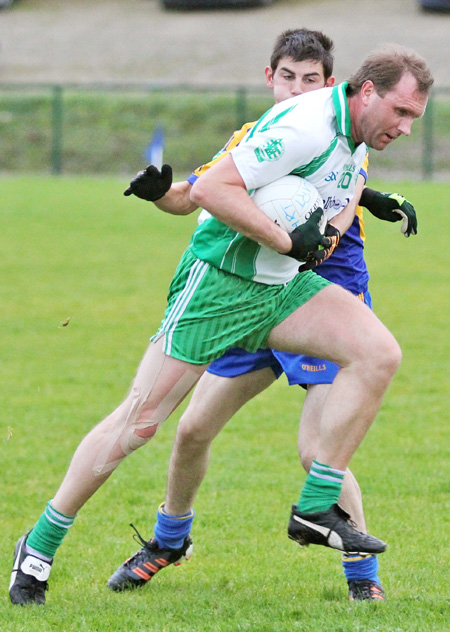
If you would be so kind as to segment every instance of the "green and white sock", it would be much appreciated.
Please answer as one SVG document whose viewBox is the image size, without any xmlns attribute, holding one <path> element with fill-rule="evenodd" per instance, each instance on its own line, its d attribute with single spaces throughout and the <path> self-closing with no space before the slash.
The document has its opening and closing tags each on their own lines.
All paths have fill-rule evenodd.
<svg viewBox="0 0 450 632">
<path fill-rule="evenodd" d="M 41 516 L 27 538 L 26 546 L 35 554 L 38 553 L 47 561 L 53 558 L 58 548 L 61 544 L 68 530 L 72 525 L 76 516 L 67 516 L 55 510 L 49 501 L 45 511 Z"/>
<path fill-rule="evenodd" d="M 298 510 L 304 513 L 313 513 L 328 510 L 331 506 L 337 502 L 341 492 L 345 471 L 341 471 L 324 464 L 313 461 L 311 468 L 307 476 L 298 504 Z"/>
</svg>

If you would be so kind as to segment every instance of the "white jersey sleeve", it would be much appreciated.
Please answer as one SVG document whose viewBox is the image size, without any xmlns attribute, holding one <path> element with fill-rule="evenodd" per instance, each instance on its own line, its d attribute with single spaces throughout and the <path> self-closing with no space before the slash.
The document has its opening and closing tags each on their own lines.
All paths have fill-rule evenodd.
<svg viewBox="0 0 450 632">
<path fill-rule="evenodd" d="M 309 164 L 318 156 L 326 152 L 336 133 L 331 123 L 333 116 L 331 89 L 322 89 L 286 100 L 276 105 L 259 120 L 243 142 L 231 152 L 235 164 L 246 186 L 249 191 L 265 185 L 283 176 L 299 170 Z"/>
</svg>

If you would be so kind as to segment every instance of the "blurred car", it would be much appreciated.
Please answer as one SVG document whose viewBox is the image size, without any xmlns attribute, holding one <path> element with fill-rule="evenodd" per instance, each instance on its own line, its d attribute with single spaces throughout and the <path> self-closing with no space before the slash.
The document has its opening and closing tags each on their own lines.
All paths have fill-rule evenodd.
<svg viewBox="0 0 450 632">
<path fill-rule="evenodd" d="M 426 11 L 445 12 L 450 12 L 450 0 L 419 0 L 421 8 Z"/>
<path fill-rule="evenodd" d="M 194 9 L 245 8 L 271 5 L 273 0 L 161 0 L 161 4 L 167 9 L 183 9 L 187 10 Z"/>
</svg>

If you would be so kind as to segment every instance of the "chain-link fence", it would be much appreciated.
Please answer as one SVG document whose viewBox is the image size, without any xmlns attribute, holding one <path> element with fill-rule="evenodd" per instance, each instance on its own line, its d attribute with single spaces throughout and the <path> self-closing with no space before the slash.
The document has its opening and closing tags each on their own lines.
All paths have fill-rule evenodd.
<svg viewBox="0 0 450 632">
<path fill-rule="evenodd" d="M 172 164 L 178 174 L 188 174 L 197 166 L 209 160 L 226 141 L 232 131 L 248 121 L 255 120 L 274 103 L 268 90 L 235 86 L 212 88 L 185 86 L 103 84 L 85 85 L 0 84 L 0 135 L 3 143 L 0 157 L 0 171 L 4 173 L 25 172 L 63 174 L 94 174 L 128 175 L 141 168 L 146 161 L 144 155 L 156 128 L 164 129 L 164 161 Z M 414 123 L 411 138 L 400 138 L 384 152 L 371 151 L 371 176 L 383 178 L 450 179 L 450 88 L 434 90 L 424 117 Z"/>
</svg>

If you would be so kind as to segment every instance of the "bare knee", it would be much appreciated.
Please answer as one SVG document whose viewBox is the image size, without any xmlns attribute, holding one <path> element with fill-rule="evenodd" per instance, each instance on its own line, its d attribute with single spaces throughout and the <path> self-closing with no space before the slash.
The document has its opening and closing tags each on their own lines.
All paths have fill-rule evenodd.
<svg viewBox="0 0 450 632">
<path fill-rule="evenodd" d="M 145 426 L 141 427 L 143 428 L 136 428 L 135 430 L 135 434 L 139 437 L 144 439 L 149 440 L 155 435 L 157 430 L 159 426 L 158 424 L 153 424 L 155 425 Z"/>
<path fill-rule="evenodd" d="M 360 379 L 370 385 L 370 389 L 376 389 L 378 385 L 380 390 L 385 390 L 392 379 L 400 364 L 402 355 L 401 350 L 397 342 L 393 336 L 380 322 L 379 326 L 370 332 L 373 334 L 364 338 L 358 337 L 357 343 L 353 345 L 348 362 L 342 364 L 342 368 L 349 368 L 358 375 Z"/>
<path fill-rule="evenodd" d="M 370 350 L 369 359 L 372 370 L 377 373 L 377 379 L 387 384 L 390 382 L 400 365 L 402 357 L 402 353 L 399 345 L 393 336 L 387 331 L 384 336 L 377 340 Z"/>
<path fill-rule="evenodd" d="M 154 408 L 149 407 L 146 397 L 141 392 L 140 388 L 134 386 L 131 391 L 128 397 L 116 411 L 110 417 L 111 423 L 115 432 L 110 432 L 109 435 L 116 438 L 112 440 L 116 442 L 125 456 L 144 445 L 153 437 L 157 430 L 160 422 L 154 415 Z"/>
<path fill-rule="evenodd" d="M 209 424 L 197 419 L 193 419 L 183 416 L 180 420 L 177 431 L 176 439 L 178 446 L 203 446 L 211 443 L 217 434 L 214 428 Z"/>
</svg>

